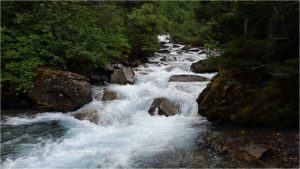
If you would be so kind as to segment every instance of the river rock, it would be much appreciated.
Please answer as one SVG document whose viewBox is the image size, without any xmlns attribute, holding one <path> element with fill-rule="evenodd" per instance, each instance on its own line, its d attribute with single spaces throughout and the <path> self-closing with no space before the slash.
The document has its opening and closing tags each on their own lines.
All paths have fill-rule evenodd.
<svg viewBox="0 0 300 169">
<path fill-rule="evenodd" d="M 108 90 L 109 89 L 104 89 L 101 100 L 104 101 L 108 101 L 115 100 L 119 99 L 119 96 L 116 92 Z"/>
<path fill-rule="evenodd" d="M 209 79 L 205 77 L 196 75 L 174 75 L 170 77 L 169 82 L 175 81 L 176 82 L 188 82 L 203 81 L 209 81 Z"/>
<path fill-rule="evenodd" d="M 166 57 L 164 57 L 159 60 L 161 61 L 166 61 Z"/>
<path fill-rule="evenodd" d="M 76 119 L 81 120 L 87 120 L 89 121 L 97 124 L 99 119 L 98 112 L 99 111 L 95 110 L 93 111 L 79 112 L 75 112 L 73 115 Z"/>
<path fill-rule="evenodd" d="M 201 60 L 197 62 L 196 62 L 191 65 L 190 70 L 195 73 L 205 73 L 218 72 L 218 66 L 217 62 L 216 64 L 210 64 L 205 61 L 207 60 Z"/>
<path fill-rule="evenodd" d="M 112 75 L 111 76 L 111 83 L 122 84 L 133 84 L 135 82 L 134 77 L 134 71 L 131 69 L 133 68 L 121 66 L 120 68 L 115 69 Z"/>
<path fill-rule="evenodd" d="M 190 45 L 186 45 L 181 49 L 184 50 L 188 50 L 193 47 Z"/>
<path fill-rule="evenodd" d="M 217 152 L 221 153 L 227 151 L 228 147 L 227 145 L 231 140 L 232 139 L 224 134 L 224 133 L 216 131 L 210 131 L 206 133 L 205 134 L 203 138 L 204 144 L 212 149 Z"/>
<path fill-rule="evenodd" d="M 255 144 L 251 143 L 249 144 L 238 151 L 234 154 L 236 158 L 247 161 L 255 161 L 259 160 L 262 156 L 263 155 L 269 150 L 270 150 L 271 147 L 267 145 L 261 144 Z"/>
<path fill-rule="evenodd" d="M 150 115 L 154 115 L 156 109 L 158 108 L 158 115 L 164 115 L 168 117 L 168 116 L 172 116 L 177 114 L 179 110 L 179 109 L 176 104 L 172 102 L 165 98 L 156 98 L 152 103 L 148 111 L 148 112 Z"/>
<path fill-rule="evenodd" d="M 163 53 L 167 54 L 171 52 L 170 51 L 166 49 L 163 49 L 159 51 L 159 53 Z"/>
<path fill-rule="evenodd" d="M 38 71 L 38 75 L 35 79 L 33 84 L 33 88 L 28 92 L 29 97 L 34 100 L 37 104 L 42 106 L 47 109 L 66 112 L 67 111 L 73 111 L 79 108 L 88 102 L 92 101 L 92 95 L 91 86 L 89 80 L 85 77 L 78 74 L 66 71 L 49 69 L 47 68 L 39 68 Z"/>
<path fill-rule="evenodd" d="M 173 48 L 177 48 L 181 46 L 177 44 L 173 44 Z"/>
</svg>

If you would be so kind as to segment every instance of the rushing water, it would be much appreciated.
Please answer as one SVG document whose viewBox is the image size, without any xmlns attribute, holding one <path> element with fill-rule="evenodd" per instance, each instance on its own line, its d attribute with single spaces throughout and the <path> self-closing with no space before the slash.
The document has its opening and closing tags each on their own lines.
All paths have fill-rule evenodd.
<svg viewBox="0 0 300 169">
<path fill-rule="evenodd" d="M 190 71 L 191 63 L 205 58 L 205 55 L 190 51 L 180 52 L 184 46 L 170 44 L 165 36 L 159 36 L 159 40 L 168 42 L 165 46 L 170 50 L 170 54 L 160 54 L 150 59 L 149 63 L 140 66 L 134 69 L 136 83 L 132 85 L 121 85 L 111 84 L 107 86 L 93 86 L 93 97 L 107 88 L 117 92 L 121 96 L 121 100 L 109 101 L 98 101 L 94 99 L 91 103 L 85 105 L 79 111 L 90 111 L 97 110 L 99 115 L 99 123 L 95 124 L 85 120 L 81 121 L 74 118 L 71 113 L 51 112 L 40 113 L 32 116 L 7 117 L 1 121 L 1 167 L 6 168 L 94 168 L 107 167 L 111 168 L 134 167 L 178 167 L 213 166 L 207 161 L 217 160 L 202 152 L 202 156 L 192 153 L 197 147 L 197 140 L 201 131 L 205 130 L 206 120 L 197 114 L 197 106 L 196 99 L 201 91 L 205 88 L 208 82 L 168 82 L 170 75 L 189 74 L 196 74 Z M 158 116 L 150 116 L 147 112 L 153 100 L 158 97 L 165 97 L 180 105 L 180 113 L 172 117 Z M 204 76 L 210 78 L 216 74 L 200 74 Z M 167 61 L 160 61 L 165 55 Z"/>
</svg>

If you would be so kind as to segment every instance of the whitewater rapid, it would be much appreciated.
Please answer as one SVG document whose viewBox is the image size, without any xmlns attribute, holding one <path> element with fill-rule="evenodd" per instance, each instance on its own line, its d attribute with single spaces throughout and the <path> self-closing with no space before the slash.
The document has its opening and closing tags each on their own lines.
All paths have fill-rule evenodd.
<svg viewBox="0 0 300 169">
<path fill-rule="evenodd" d="M 72 112 L 67 113 L 55 112 L 45 112 L 30 116 L 25 116 L 7 117 L 1 121 L 2 132 L 1 148 L 3 152 L 1 159 L 1 168 L 99 168 L 103 167 L 110 168 L 135 167 L 159 167 L 150 159 L 155 159 L 157 155 L 170 152 L 175 152 L 179 150 L 192 149 L 196 144 L 196 140 L 201 130 L 201 125 L 208 122 L 197 114 L 198 109 L 196 100 L 200 93 L 206 86 L 208 82 L 168 82 L 171 75 L 188 74 L 195 75 L 190 70 L 190 65 L 199 60 L 205 59 L 205 54 L 199 54 L 199 52 L 182 51 L 183 45 L 176 44 L 176 48 L 168 39 L 167 36 L 159 36 L 159 40 L 168 43 L 165 45 L 171 54 L 157 54 L 146 63 L 134 69 L 136 81 L 134 85 L 123 85 L 111 84 L 107 86 L 93 86 L 93 96 L 95 96 L 106 88 L 116 92 L 120 95 L 120 99 L 112 101 L 99 101 L 95 100 L 76 111 L 92 111 L 97 110 L 99 117 L 98 125 L 86 120 L 81 121 L 76 119 L 72 116 Z M 180 111 L 178 115 L 168 117 L 162 116 L 149 116 L 148 110 L 153 100 L 159 97 L 164 97 L 180 105 Z M 201 74 L 201 76 L 211 78 L 216 74 Z M 165 57 L 167 61 L 160 61 Z"/>
</svg>

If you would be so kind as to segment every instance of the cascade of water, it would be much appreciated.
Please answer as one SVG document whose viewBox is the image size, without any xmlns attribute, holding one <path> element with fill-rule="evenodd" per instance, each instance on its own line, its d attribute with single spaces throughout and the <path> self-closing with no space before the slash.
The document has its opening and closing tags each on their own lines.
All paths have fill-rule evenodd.
<svg viewBox="0 0 300 169">
<path fill-rule="evenodd" d="M 201 128 L 196 126 L 202 123 L 206 123 L 205 119 L 198 115 L 196 99 L 201 91 L 205 88 L 208 82 L 168 82 L 171 75 L 186 74 L 194 75 L 196 73 L 190 72 L 190 65 L 194 62 L 205 58 L 205 55 L 198 52 L 182 50 L 184 45 L 170 43 L 170 36 L 163 35 L 158 37 L 160 41 L 166 43 L 165 46 L 169 53 L 156 53 L 154 57 L 149 59 L 149 63 L 140 66 L 134 69 L 136 83 L 133 85 L 123 85 L 111 84 L 105 87 L 116 92 L 120 95 L 120 99 L 112 101 L 98 101 L 95 99 L 90 103 L 82 107 L 79 111 L 98 111 L 99 123 L 95 124 L 85 120 L 81 121 L 76 119 L 68 113 L 62 113 L 58 112 L 54 113 L 47 112 L 38 114 L 32 117 L 10 117 L 4 122 L 2 122 L 2 133 L 1 148 L 3 152 L 1 162 L 2 167 L 7 168 L 59 168 L 116 167 L 143 167 L 147 166 L 158 167 L 149 160 L 149 164 L 145 164 L 142 159 L 150 159 L 157 154 L 168 152 L 175 152 L 176 150 L 194 147 L 197 134 Z M 180 110 L 177 115 L 168 117 L 162 116 L 149 116 L 148 110 L 153 100 L 159 97 L 164 97 L 179 105 Z M 104 87 L 93 86 L 93 97 L 105 88 Z M 205 77 L 210 78 L 216 74 L 200 74 Z M 13 144 L 15 146 L 7 146 Z"/>
</svg>

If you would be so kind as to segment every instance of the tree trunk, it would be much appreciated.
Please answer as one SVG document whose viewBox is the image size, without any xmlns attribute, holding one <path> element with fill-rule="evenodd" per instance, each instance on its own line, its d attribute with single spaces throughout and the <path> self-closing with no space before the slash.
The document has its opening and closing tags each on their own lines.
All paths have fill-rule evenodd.
<svg viewBox="0 0 300 169">
<path fill-rule="evenodd" d="M 244 19 L 244 35 L 246 38 L 248 31 L 248 17 L 247 15 Z"/>
</svg>

